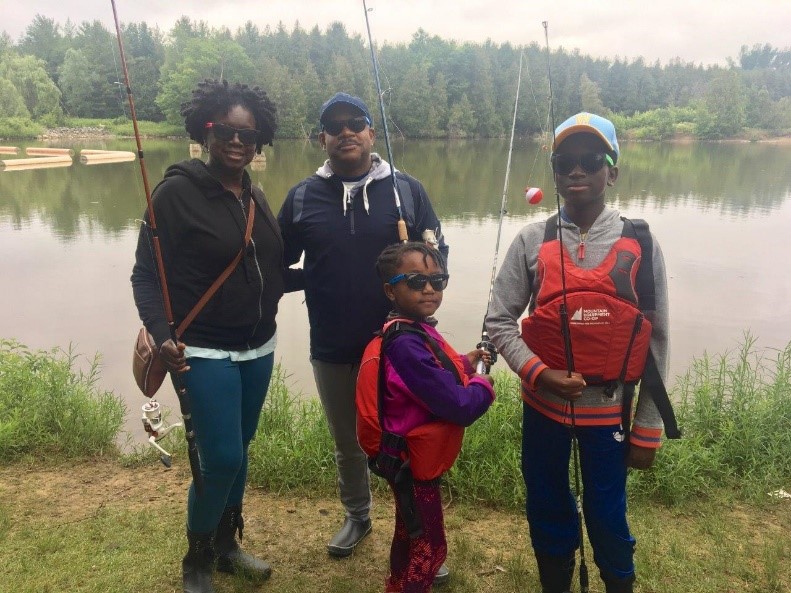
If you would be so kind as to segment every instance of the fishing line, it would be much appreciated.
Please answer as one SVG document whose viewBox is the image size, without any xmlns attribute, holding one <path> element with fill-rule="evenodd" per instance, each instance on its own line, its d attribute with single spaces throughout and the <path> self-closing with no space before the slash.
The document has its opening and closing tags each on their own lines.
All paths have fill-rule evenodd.
<svg viewBox="0 0 791 593">
<path fill-rule="evenodd" d="M 580 556 L 579 579 L 581 593 L 588 593 L 589 589 L 588 571 L 585 559 L 585 552 L 583 522 L 583 515 L 581 494 L 579 443 L 576 431 L 576 418 L 574 401 L 569 401 L 570 405 L 572 452 L 575 487 L 575 498 L 578 522 L 578 531 Z M 564 259 L 563 251 L 561 207 L 554 169 L 552 173 L 557 207 L 557 223 L 561 271 L 561 282 L 562 300 L 560 307 L 561 330 L 563 335 L 564 345 L 567 367 L 567 376 L 571 377 L 575 367 L 573 355 L 567 306 L 567 296 Z M 555 126 L 554 105 L 552 89 L 551 63 L 548 36 L 548 21 L 543 21 L 542 25 L 544 29 L 545 35 L 550 102 L 550 116 L 552 128 L 552 148 L 554 151 L 555 137 Z"/>
<path fill-rule="evenodd" d="M 165 315 L 170 332 L 171 339 L 175 343 L 179 342 L 173 316 L 161 248 L 157 231 L 156 221 L 137 119 L 134 100 L 124 50 L 121 29 L 118 18 L 115 0 L 111 0 L 120 58 L 137 148 L 141 174 L 143 182 L 150 225 L 149 223 L 154 250 L 159 282 Z M 179 401 L 187 444 L 187 453 L 195 492 L 199 497 L 203 491 L 203 478 L 200 468 L 200 462 L 195 433 L 192 423 L 190 397 L 182 378 L 178 373 L 170 373 Z"/>
<path fill-rule="evenodd" d="M 477 347 L 479 349 L 484 349 L 492 353 L 494 347 L 489 340 L 485 325 L 485 320 L 492 302 L 502 228 L 504 216 L 507 212 L 506 208 L 508 192 L 508 186 L 513 149 L 513 145 L 521 84 L 522 67 L 524 54 L 523 51 L 520 55 L 518 76 L 511 131 L 505 176 L 499 219 L 497 236 L 496 240 L 486 312 L 482 327 L 481 340 Z M 476 371 L 479 373 L 488 373 L 490 369 L 490 365 L 486 365 L 482 359 L 478 361 Z"/>
<path fill-rule="evenodd" d="M 383 98 L 378 65 L 373 43 L 368 14 L 369 10 L 367 7 L 366 0 L 363 0 L 363 4 L 371 57 L 374 71 L 379 105 L 388 157 L 390 172 L 390 176 L 392 181 L 395 201 L 399 216 L 397 225 L 399 238 L 401 242 L 408 242 L 408 235 L 399 193 L 389 136 Z"/>
</svg>

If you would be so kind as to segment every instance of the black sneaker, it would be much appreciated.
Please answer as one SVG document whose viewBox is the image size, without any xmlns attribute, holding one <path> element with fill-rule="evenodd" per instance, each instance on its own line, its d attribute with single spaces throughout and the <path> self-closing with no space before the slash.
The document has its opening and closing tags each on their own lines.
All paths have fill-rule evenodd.
<svg viewBox="0 0 791 593">
<path fill-rule="evenodd" d="M 352 554 L 356 546 L 371 532 L 372 528 L 371 520 L 359 521 L 347 517 L 344 522 L 341 528 L 330 541 L 327 547 L 329 555 L 337 558 L 346 557 Z"/>
<path fill-rule="evenodd" d="M 449 579 L 449 570 L 445 564 L 443 563 L 437 572 L 433 581 L 433 586 L 439 586 L 445 584 Z"/>
</svg>

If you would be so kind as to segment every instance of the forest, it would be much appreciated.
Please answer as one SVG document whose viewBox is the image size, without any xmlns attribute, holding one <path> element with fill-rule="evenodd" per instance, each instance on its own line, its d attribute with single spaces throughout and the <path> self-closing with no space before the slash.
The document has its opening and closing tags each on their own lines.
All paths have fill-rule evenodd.
<svg viewBox="0 0 791 593">
<path fill-rule="evenodd" d="M 728 58 L 727 66 L 701 65 L 675 60 L 665 64 L 638 59 L 596 58 L 561 47 L 547 49 L 535 42 L 525 45 L 447 41 L 419 29 L 408 43 L 386 44 L 376 48 L 390 133 L 411 138 L 475 138 L 504 136 L 510 131 L 520 60 L 523 56 L 522 81 L 515 131 L 518 136 L 534 136 L 547 132 L 549 119 L 549 64 L 551 68 L 553 104 L 557 122 L 581 110 L 607 115 L 630 138 L 660 140 L 684 135 L 701 139 L 742 138 L 755 140 L 791 134 L 791 48 L 776 48 L 768 44 L 741 47 L 737 58 Z M 181 124 L 180 107 L 200 79 L 221 78 L 264 87 L 278 107 L 279 138 L 301 138 L 316 134 L 318 106 L 336 90 L 362 96 L 372 108 L 378 103 L 367 39 L 349 33 L 340 21 L 307 31 L 299 25 L 260 28 L 249 21 L 235 31 L 183 17 L 167 32 L 142 22 L 122 24 L 122 33 L 138 119 L 162 123 L 162 129 L 172 129 Z M 128 109 L 116 36 L 99 21 L 61 24 L 39 13 L 18 40 L 0 32 L 0 137 L 33 137 L 47 129 L 85 120 L 126 121 Z"/>
</svg>

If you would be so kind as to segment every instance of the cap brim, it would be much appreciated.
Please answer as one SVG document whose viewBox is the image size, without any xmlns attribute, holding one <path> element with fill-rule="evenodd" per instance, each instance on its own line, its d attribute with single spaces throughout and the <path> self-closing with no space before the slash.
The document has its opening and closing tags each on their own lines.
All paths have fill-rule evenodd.
<svg viewBox="0 0 791 593">
<path fill-rule="evenodd" d="M 338 100 L 331 105 L 326 108 L 322 114 L 320 119 L 320 123 L 325 123 L 324 120 L 327 115 L 335 108 L 340 105 L 346 105 L 351 107 L 357 110 L 361 114 L 367 118 L 368 116 L 364 110 L 358 106 L 353 103 L 343 100 Z"/>
<path fill-rule="evenodd" d="M 602 140 L 610 152 L 615 152 L 614 148 L 604 135 L 599 130 L 592 126 L 584 124 L 577 124 L 568 127 L 561 131 L 556 137 L 553 146 L 553 151 L 557 149 L 560 144 L 567 138 L 572 135 L 579 133 L 590 133 Z"/>
</svg>

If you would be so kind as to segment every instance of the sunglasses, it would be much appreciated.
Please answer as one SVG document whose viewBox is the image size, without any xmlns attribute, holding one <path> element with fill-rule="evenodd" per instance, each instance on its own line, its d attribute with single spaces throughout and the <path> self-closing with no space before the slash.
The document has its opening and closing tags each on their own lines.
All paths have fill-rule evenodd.
<svg viewBox="0 0 791 593">
<path fill-rule="evenodd" d="M 569 175 L 578 165 L 584 171 L 589 174 L 594 174 L 601 170 L 605 164 L 614 165 L 611 157 L 605 153 L 587 153 L 577 156 L 565 153 L 556 153 L 551 155 L 551 163 L 554 172 L 561 175 Z"/>
<path fill-rule="evenodd" d="M 245 145 L 251 145 L 256 144 L 261 132 L 255 129 L 238 129 L 220 123 L 212 122 L 206 122 L 205 129 L 211 130 L 214 134 L 216 139 L 226 142 L 232 141 L 237 134 L 240 142 Z"/>
<path fill-rule="evenodd" d="M 370 123 L 367 117 L 361 116 L 360 116 L 343 120 L 332 120 L 322 124 L 322 127 L 324 131 L 333 136 L 337 136 L 342 132 L 344 128 L 348 128 L 352 133 L 361 133 Z"/>
<path fill-rule="evenodd" d="M 429 276 L 424 274 L 412 273 L 402 273 L 391 278 L 387 284 L 394 285 L 403 280 L 405 280 L 407 287 L 412 290 L 419 291 L 424 290 L 427 283 L 429 283 L 434 291 L 442 291 L 448 286 L 449 274 L 443 273 L 433 274 Z"/>
</svg>

